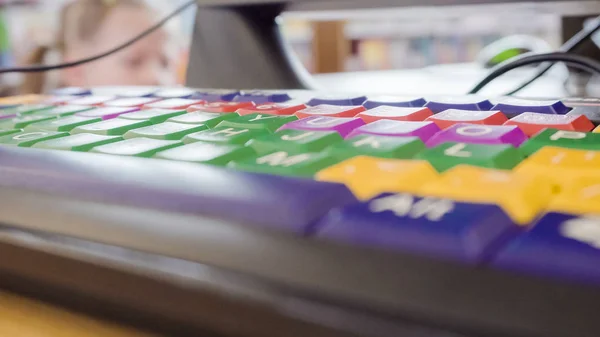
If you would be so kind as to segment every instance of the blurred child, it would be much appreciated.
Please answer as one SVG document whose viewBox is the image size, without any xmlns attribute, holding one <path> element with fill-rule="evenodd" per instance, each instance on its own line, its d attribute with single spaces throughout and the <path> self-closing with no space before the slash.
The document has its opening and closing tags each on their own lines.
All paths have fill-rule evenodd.
<svg viewBox="0 0 600 337">
<path fill-rule="evenodd" d="M 29 64 L 45 63 L 48 52 L 57 51 L 61 62 L 69 62 L 95 55 L 111 49 L 125 42 L 157 22 L 157 13 L 143 0 L 74 0 L 64 7 L 60 15 L 56 40 L 53 46 L 37 48 L 27 60 Z M 174 85 L 177 77 L 177 60 L 180 51 L 172 41 L 173 36 L 164 28 L 155 32 L 122 51 L 93 62 L 76 67 L 61 70 L 58 83 L 62 87 L 85 87 L 111 85 Z M 22 93 L 40 93 L 51 89 L 45 73 L 32 73 L 26 75 L 21 89 Z"/>
</svg>

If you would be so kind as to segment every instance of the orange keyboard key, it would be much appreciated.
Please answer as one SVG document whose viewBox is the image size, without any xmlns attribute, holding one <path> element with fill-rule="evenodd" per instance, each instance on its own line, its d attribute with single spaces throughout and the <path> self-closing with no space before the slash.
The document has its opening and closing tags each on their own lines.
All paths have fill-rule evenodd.
<svg viewBox="0 0 600 337">
<path fill-rule="evenodd" d="M 382 105 L 365 111 L 356 116 L 359 117 L 366 123 L 370 123 L 382 119 L 402 121 L 423 121 L 434 114 L 429 108 L 423 107 L 404 107 L 386 106 Z"/>
<path fill-rule="evenodd" d="M 594 126 L 590 120 L 584 115 L 558 115 L 530 112 L 526 112 L 510 119 L 504 125 L 517 125 L 526 135 L 531 136 L 546 128 L 550 128 L 562 130 L 587 132 L 592 130 Z"/>
<path fill-rule="evenodd" d="M 362 105 L 356 106 L 340 106 L 336 105 L 320 104 L 322 105 L 312 106 L 298 111 L 294 114 L 299 118 L 303 118 L 316 116 L 329 117 L 353 117 L 362 112 L 366 110 Z"/>
</svg>

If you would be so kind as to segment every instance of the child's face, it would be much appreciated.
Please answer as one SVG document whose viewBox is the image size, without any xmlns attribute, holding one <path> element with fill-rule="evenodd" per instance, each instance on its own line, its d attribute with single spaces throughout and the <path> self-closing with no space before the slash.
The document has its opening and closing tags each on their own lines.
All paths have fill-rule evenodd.
<svg viewBox="0 0 600 337">
<path fill-rule="evenodd" d="M 74 86 L 135 85 L 166 86 L 176 84 L 176 60 L 179 51 L 176 44 L 172 42 L 166 29 L 161 29 L 130 46 L 124 50 L 100 60 L 66 71 L 63 77 L 66 86 Z M 137 35 L 155 23 L 156 21 L 150 11 L 132 7 L 121 6 L 112 10 L 91 41 L 87 41 L 71 47 L 65 54 L 65 58 L 69 61 L 94 55 L 111 49 Z"/>
</svg>

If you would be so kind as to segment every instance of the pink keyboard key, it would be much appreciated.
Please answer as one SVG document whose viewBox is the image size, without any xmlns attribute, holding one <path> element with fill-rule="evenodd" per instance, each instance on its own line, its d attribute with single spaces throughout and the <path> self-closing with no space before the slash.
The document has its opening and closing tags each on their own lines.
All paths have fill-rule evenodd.
<svg viewBox="0 0 600 337">
<path fill-rule="evenodd" d="M 314 116 L 297 120 L 286 124 L 278 130 L 291 129 L 317 131 L 336 131 L 343 137 L 345 137 L 355 129 L 365 124 L 360 118 L 324 117 Z"/>
<path fill-rule="evenodd" d="M 510 144 L 517 147 L 522 143 L 527 140 L 527 136 L 516 126 L 477 125 L 471 124 L 456 124 L 432 136 L 426 144 L 430 148 L 446 142 L 472 143 L 483 144 Z"/>
<path fill-rule="evenodd" d="M 367 123 L 371 123 L 382 119 L 402 121 L 423 121 L 434 113 L 429 108 L 423 107 L 406 107 L 382 106 L 384 105 L 365 111 L 356 116 L 363 119 Z"/>
<path fill-rule="evenodd" d="M 138 108 L 134 108 L 128 107 L 130 108 L 112 107 L 105 107 L 101 108 L 90 110 L 74 114 L 77 116 L 84 117 L 102 118 L 104 120 L 114 118 L 119 116 L 119 115 L 131 112 L 138 111 Z"/>
<path fill-rule="evenodd" d="M 441 112 L 426 119 L 435 123 L 441 128 L 445 129 L 453 125 L 462 123 L 489 125 L 502 125 L 509 119 L 500 111 L 477 111 L 453 109 L 449 109 Z"/>
<path fill-rule="evenodd" d="M 380 120 L 367 124 L 354 130 L 349 136 L 349 138 L 364 134 L 371 135 L 389 136 L 400 137 L 412 136 L 419 137 L 424 142 L 441 130 L 435 123 L 431 122 L 396 121 L 394 120 Z"/>
<path fill-rule="evenodd" d="M 353 117 L 362 112 L 366 110 L 363 106 L 340 106 L 336 105 L 320 104 L 322 105 L 313 106 L 300 110 L 294 114 L 299 118 L 304 118 L 314 116 L 339 117 Z"/>
</svg>

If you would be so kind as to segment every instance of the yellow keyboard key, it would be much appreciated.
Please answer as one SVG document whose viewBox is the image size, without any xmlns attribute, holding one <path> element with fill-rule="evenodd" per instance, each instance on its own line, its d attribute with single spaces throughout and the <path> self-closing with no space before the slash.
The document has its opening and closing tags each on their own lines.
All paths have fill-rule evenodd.
<svg viewBox="0 0 600 337">
<path fill-rule="evenodd" d="M 553 183 L 555 188 L 559 191 L 564 189 L 576 179 L 588 177 L 600 177 L 600 151 L 594 151 L 575 149 L 571 149 L 556 147 L 544 147 L 519 164 L 513 171 L 522 174 L 528 174 L 541 176 L 549 180 Z"/>
<path fill-rule="evenodd" d="M 46 96 L 33 94 L 32 94 L 27 95 L 13 96 L 8 97 L 0 98 L 0 105 L 25 104 L 32 104 L 41 102 L 42 100 L 46 98 Z"/>
<path fill-rule="evenodd" d="M 548 210 L 552 211 L 577 214 L 600 214 L 600 177 L 582 177 L 584 178 L 574 179 L 572 183 L 564 188 L 564 189 L 549 205 Z"/>
<path fill-rule="evenodd" d="M 547 204 L 552 196 L 551 185 L 542 179 L 532 176 L 515 174 L 510 171 L 488 169 L 465 165 L 459 165 L 441 175 L 439 179 L 424 186 L 420 191 L 423 195 L 447 198 L 465 202 L 495 204 L 502 208 L 518 225 L 528 225 Z"/>
<path fill-rule="evenodd" d="M 593 133 L 600 133 L 600 126 L 597 126 L 593 131 Z"/>
<path fill-rule="evenodd" d="M 336 182 L 345 184 L 359 199 L 366 200 L 385 192 L 406 192 L 417 193 L 420 188 L 425 184 L 437 178 L 438 174 L 428 161 L 416 160 L 408 160 L 386 159 L 364 156 L 357 156 L 322 170 L 316 174 L 316 179 L 322 181 Z"/>
</svg>

